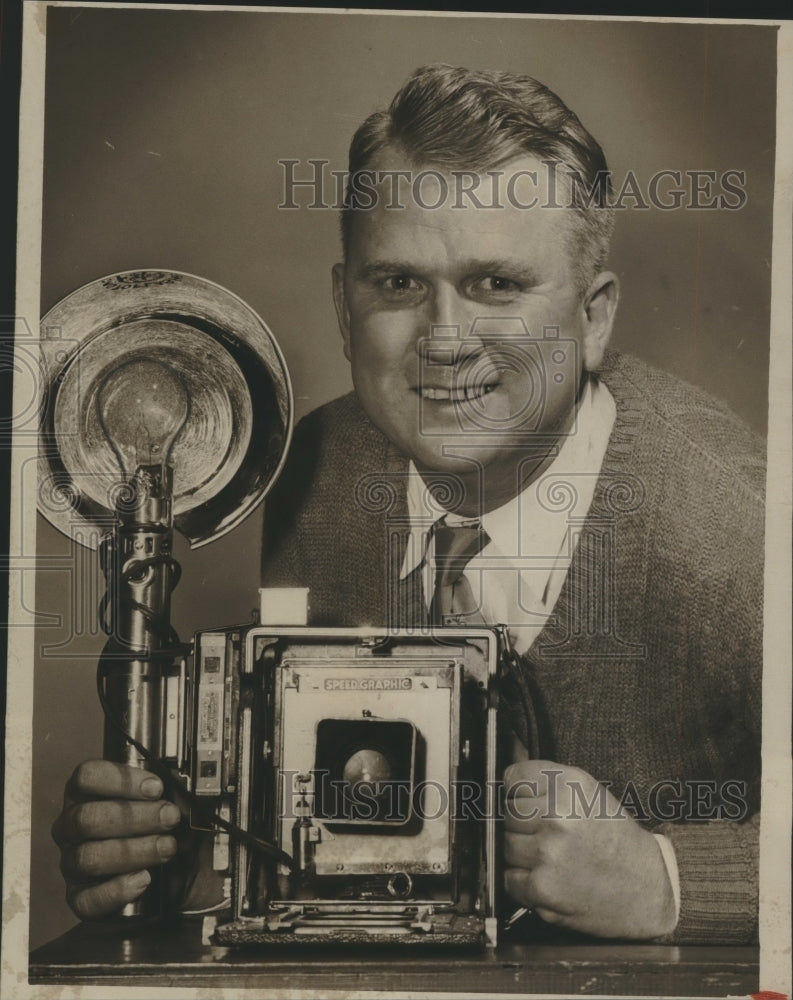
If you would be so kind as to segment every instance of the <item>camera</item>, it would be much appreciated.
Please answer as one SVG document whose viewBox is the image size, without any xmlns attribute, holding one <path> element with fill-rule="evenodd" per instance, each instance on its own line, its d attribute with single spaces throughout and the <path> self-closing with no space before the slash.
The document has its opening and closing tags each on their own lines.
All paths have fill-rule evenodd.
<svg viewBox="0 0 793 1000">
<path fill-rule="evenodd" d="M 40 390 L 40 510 L 59 530 L 97 549 L 108 586 L 97 615 L 108 638 L 97 665 L 97 691 L 105 717 L 104 758 L 150 769 L 161 777 L 196 829 L 212 839 L 213 866 L 225 878 L 231 908 L 217 915 L 214 939 L 224 945 L 318 942 L 416 943 L 479 946 L 496 944 L 497 824 L 500 765 L 496 726 L 499 674 L 510 662 L 506 630 L 453 623 L 421 632 L 308 628 L 305 591 L 264 592 L 259 618 L 248 624 L 200 630 L 189 647 L 182 645 L 170 622 L 171 594 L 181 575 L 174 553 L 174 530 L 181 532 L 195 549 L 225 534 L 255 509 L 279 474 L 289 447 L 293 418 L 291 383 L 279 347 L 264 321 L 236 296 L 210 281 L 175 271 L 147 270 L 108 275 L 73 292 L 45 316 L 42 326 L 59 331 L 66 351 L 45 339 L 48 378 Z M 122 909 L 122 917 L 146 918 L 163 913 L 163 885 L 155 876 L 146 892 Z"/>
<path fill-rule="evenodd" d="M 214 939 L 223 945 L 353 942 L 483 946 L 496 944 L 497 682 L 504 640 L 498 628 L 445 627 L 419 634 L 252 624 L 197 632 L 192 660 L 166 682 L 171 695 L 165 699 L 165 752 L 191 794 L 191 825 L 214 835 L 213 864 L 229 881 L 231 913 L 217 922 Z"/>
</svg>

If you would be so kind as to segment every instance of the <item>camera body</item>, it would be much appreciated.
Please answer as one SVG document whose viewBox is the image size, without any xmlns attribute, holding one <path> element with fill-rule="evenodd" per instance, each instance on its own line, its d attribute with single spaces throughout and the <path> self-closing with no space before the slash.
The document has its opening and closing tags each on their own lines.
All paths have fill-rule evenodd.
<svg viewBox="0 0 793 1000">
<path fill-rule="evenodd" d="M 214 867 L 229 878 L 231 913 L 217 922 L 215 940 L 224 945 L 350 942 L 491 946 L 496 944 L 497 680 L 504 639 L 498 628 L 450 626 L 420 633 L 249 625 L 197 632 L 191 666 L 172 685 L 171 736 L 164 739 L 192 796 L 208 808 L 191 810 L 191 826 L 214 833 Z"/>
</svg>

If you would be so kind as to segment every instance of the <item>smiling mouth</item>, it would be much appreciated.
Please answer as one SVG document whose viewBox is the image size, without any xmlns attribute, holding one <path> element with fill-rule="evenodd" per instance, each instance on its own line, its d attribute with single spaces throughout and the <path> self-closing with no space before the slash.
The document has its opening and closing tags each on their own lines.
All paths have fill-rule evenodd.
<svg viewBox="0 0 793 1000">
<path fill-rule="evenodd" d="M 490 394 L 500 385 L 503 373 L 499 367 L 491 362 L 485 363 L 480 362 L 460 367 L 451 365 L 447 366 L 432 366 L 427 370 L 422 372 L 423 377 L 413 390 L 423 399 L 431 401 L 461 404 L 481 399 Z"/>
<path fill-rule="evenodd" d="M 498 382 L 484 383 L 448 387 L 422 385 L 415 388 L 420 397 L 428 400 L 460 403 L 481 398 L 489 394 L 497 388 Z"/>
</svg>

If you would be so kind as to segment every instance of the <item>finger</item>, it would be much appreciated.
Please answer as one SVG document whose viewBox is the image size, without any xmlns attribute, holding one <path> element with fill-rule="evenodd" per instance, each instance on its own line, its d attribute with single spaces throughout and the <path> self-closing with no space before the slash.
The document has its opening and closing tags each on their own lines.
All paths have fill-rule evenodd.
<svg viewBox="0 0 793 1000">
<path fill-rule="evenodd" d="M 566 905 L 558 884 L 554 879 L 543 878 L 543 869 L 531 871 L 518 867 L 504 869 L 504 886 L 508 895 L 521 904 L 530 907 L 548 923 L 558 923 L 572 915 L 574 911 L 570 906 Z"/>
<path fill-rule="evenodd" d="M 533 911 L 547 924 L 557 925 L 565 923 L 570 914 L 546 907 L 536 906 Z"/>
<path fill-rule="evenodd" d="M 514 833 L 533 834 L 538 833 L 543 819 L 549 816 L 548 807 L 548 800 L 544 797 L 533 798 L 529 797 L 518 797 L 512 799 L 508 798 L 504 804 L 504 823 L 506 830 Z"/>
<path fill-rule="evenodd" d="M 178 807 L 167 801 L 149 802 L 128 802 L 111 800 L 105 801 L 100 800 L 80 803 L 65 810 L 56 822 L 58 842 L 78 844 L 85 840 L 102 840 L 120 837 L 125 838 L 168 832 L 177 825 L 181 817 Z"/>
<path fill-rule="evenodd" d="M 526 794 L 541 795 L 546 795 L 550 786 L 556 787 L 568 776 L 572 775 L 574 769 L 550 761 L 540 760 L 524 760 L 515 762 L 506 768 L 504 774 L 504 784 L 508 795 Z"/>
<path fill-rule="evenodd" d="M 504 886 L 507 893 L 512 899 L 524 906 L 533 907 L 537 904 L 534 888 L 532 874 L 529 870 L 520 867 L 507 867 L 504 871 Z"/>
<path fill-rule="evenodd" d="M 507 800 L 517 798 L 537 798 L 543 796 L 546 790 L 543 784 L 535 780 L 527 778 L 511 778 L 509 781 L 505 780 L 504 784 Z"/>
<path fill-rule="evenodd" d="M 535 868 L 540 860 L 540 848 L 537 837 L 508 832 L 504 834 L 503 851 L 505 865 L 510 868 L 520 868 L 531 870 Z"/>
<path fill-rule="evenodd" d="M 67 901 L 75 915 L 84 920 L 92 920 L 111 915 L 139 897 L 151 881 L 151 877 L 148 871 L 138 871 L 138 872 L 120 875 L 101 883 L 90 886 L 70 885 L 67 889 Z"/>
<path fill-rule="evenodd" d="M 546 770 L 557 770 L 564 769 L 564 765 L 552 761 L 535 759 L 519 759 L 507 766 L 504 772 L 504 780 L 512 779 L 516 780 L 526 778 L 536 780 Z"/>
<path fill-rule="evenodd" d="M 168 835 L 83 842 L 77 846 L 67 845 L 62 852 L 61 871 L 65 877 L 75 882 L 84 882 L 112 875 L 130 873 L 162 864 L 174 856 L 177 849 L 176 838 Z"/>
<path fill-rule="evenodd" d="M 160 778 L 141 768 L 104 760 L 90 760 L 79 764 L 67 783 L 66 794 L 74 801 L 81 801 L 93 798 L 108 798 L 138 800 L 155 800 L 163 797 L 163 785 Z"/>
</svg>

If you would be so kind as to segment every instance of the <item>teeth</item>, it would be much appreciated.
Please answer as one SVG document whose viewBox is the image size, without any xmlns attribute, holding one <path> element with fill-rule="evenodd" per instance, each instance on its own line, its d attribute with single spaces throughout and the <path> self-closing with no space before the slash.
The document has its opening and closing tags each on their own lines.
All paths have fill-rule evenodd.
<svg viewBox="0 0 793 1000">
<path fill-rule="evenodd" d="M 466 386 L 465 388 L 457 389 L 442 389 L 437 386 L 424 385 L 419 390 L 423 399 L 450 400 L 457 402 L 470 399 L 479 399 L 483 396 L 486 396 L 495 389 L 495 385 Z"/>
<path fill-rule="evenodd" d="M 431 400 L 447 400 L 458 401 L 476 399 L 488 394 L 496 388 L 495 384 L 472 387 L 466 387 L 460 390 L 453 390 L 437 387 L 420 387 L 420 394 L 423 398 Z"/>
</svg>

